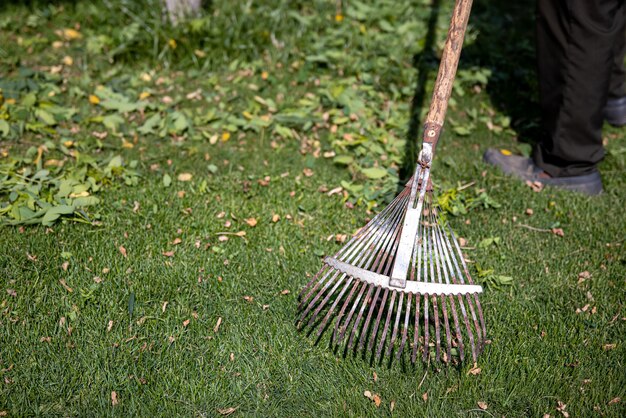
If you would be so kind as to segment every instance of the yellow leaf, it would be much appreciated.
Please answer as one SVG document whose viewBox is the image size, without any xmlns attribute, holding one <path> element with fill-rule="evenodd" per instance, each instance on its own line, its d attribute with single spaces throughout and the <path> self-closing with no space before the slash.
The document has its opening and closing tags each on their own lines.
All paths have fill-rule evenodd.
<svg viewBox="0 0 626 418">
<path fill-rule="evenodd" d="M 100 103 L 100 99 L 96 96 L 94 95 L 90 95 L 89 97 L 89 101 L 90 103 L 95 105 Z"/>
<path fill-rule="evenodd" d="M 122 148 L 128 149 L 132 149 L 134 146 L 134 144 L 125 140 L 126 139 L 122 139 Z"/>
<path fill-rule="evenodd" d="M 242 115 L 247 119 L 250 120 L 254 117 L 253 116 L 250 112 L 246 111 L 245 111 L 243 113 L 242 111 Z"/>
<path fill-rule="evenodd" d="M 343 15 L 338 13 L 338 14 L 335 15 L 335 21 L 339 23 L 340 23 L 344 20 L 344 16 Z"/>
<path fill-rule="evenodd" d="M 177 43 L 175 39 L 169 39 L 168 44 L 172 49 L 176 49 L 177 45 Z"/>
<path fill-rule="evenodd" d="M 64 28 L 62 34 L 65 39 L 69 40 L 73 40 L 82 38 L 82 34 L 74 29 L 70 28 L 66 28 L 65 30 Z"/>
<path fill-rule="evenodd" d="M 245 221 L 248 225 L 252 227 L 256 226 L 257 222 L 258 221 L 254 218 L 247 218 L 249 219 L 245 219 Z"/>
<path fill-rule="evenodd" d="M 225 131 L 224 133 L 223 131 L 221 138 L 223 142 L 225 142 L 229 140 L 231 136 L 231 134 L 229 132 Z"/>
<path fill-rule="evenodd" d="M 151 94 L 149 92 L 143 91 L 145 92 L 141 92 L 139 96 L 139 99 L 142 100 L 146 99 L 146 98 L 150 97 Z"/>
<path fill-rule="evenodd" d="M 261 78 L 264 80 L 268 80 L 267 79 L 269 75 L 267 71 L 263 71 L 261 74 Z"/>
<path fill-rule="evenodd" d="M 89 196 L 91 194 L 87 191 L 83 191 L 79 193 L 73 193 L 69 194 L 69 196 L 70 198 L 85 197 Z"/>
<path fill-rule="evenodd" d="M 194 49 L 194 53 L 197 57 L 201 58 L 203 58 L 207 55 L 206 54 L 204 51 L 197 49 L 195 51 Z"/>
<path fill-rule="evenodd" d="M 239 237 L 243 237 L 247 234 L 246 233 L 245 231 L 238 231 L 240 232 L 235 232 L 237 233 L 233 234 Z"/>
<path fill-rule="evenodd" d="M 56 49 L 59 49 L 63 47 L 63 42 L 59 41 L 55 41 L 52 43 L 52 47 Z"/>
<path fill-rule="evenodd" d="M 178 180 L 183 182 L 190 181 L 192 178 L 192 174 L 190 173 L 182 173 L 178 175 Z"/>
<path fill-rule="evenodd" d="M 512 152 L 506 149 L 501 149 L 500 151 L 502 155 L 508 156 L 512 155 Z"/>
<path fill-rule="evenodd" d="M 73 64 L 73 58 L 70 56 L 65 56 L 62 61 L 64 65 L 68 66 L 72 66 Z"/>
</svg>

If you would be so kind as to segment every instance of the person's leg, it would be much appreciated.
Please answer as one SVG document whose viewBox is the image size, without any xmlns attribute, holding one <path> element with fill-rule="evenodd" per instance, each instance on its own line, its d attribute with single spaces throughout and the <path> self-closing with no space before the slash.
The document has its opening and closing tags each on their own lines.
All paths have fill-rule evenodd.
<svg viewBox="0 0 626 418">
<path fill-rule="evenodd" d="M 533 155 L 534 163 L 552 177 L 565 177 L 587 175 L 596 171 L 596 167 L 604 155 L 601 132 L 604 106 L 607 102 L 615 45 L 618 33 L 623 34 L 624 0 L 538 0 L 537 34 L 538 70 L 542 113 L 545 136 L 535 149 Z"/>
<path fill-rule="evenodd" d="M 626 53 L 626 17 L 621 22 L 621 28 L 614 45 L 612 70 L 611 74 L 609 92 L 609 99 L 619 99 L 626 96 L 626 69 L 624 66 L 624 61 Z M 626 13 L 626 7 L 622 7 L 624 13 Z"/>
</svg>

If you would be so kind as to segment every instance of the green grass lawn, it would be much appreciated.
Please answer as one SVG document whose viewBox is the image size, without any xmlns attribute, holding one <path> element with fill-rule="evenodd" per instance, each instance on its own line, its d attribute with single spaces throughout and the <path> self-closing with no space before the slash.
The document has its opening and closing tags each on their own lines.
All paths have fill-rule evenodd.
<svg viewBox="0 0 626 418">
<path fill-rule="evenodd" d="M 342 248 L 336 234 L 351 234 L 373 216 L 395 192 L 406 161 L 405 139 L 414 140 L 410 119 L 418 119 L 428 104 L 415 98 L 432 85 L 438 52 L 447 26 L 449 3 L 379 1 L 377 7 L 355 2 L 338 11 L 334 1 L 296 2 L 274 0 L 252 5 L 216 0 L 203 17 L 175 30 L 160 23 L 160 12 L 119 0 L 74 6 L 71 2 L 7 6 L 0 15 L 0 69 L 3 99 L 0 115 L 10 130 L 0 129 L 0 323 L 0 416 L 373 416 L 624 416 L 626 412 L 626 279 L 626 219 L 622 212 L 626 196 L 626 140 L 623 130 L 606 127 L 607 156 L 601 167 L 606 193 L 594 199 L 545 188 L 538 192 L 482 164 L 481 153 L 490 145 L 525 152 L 536 123 L 532 83 L 532 42 L 506 43 L 533 29 L 519 12 L 530 5 L 496 6 L 477 1 L 454 98 L 433 171 L 437 195 L 456 193 L 448 219 L 466 244 L 473 274 L 486 287 L 482 299 L 490 343 L 471 374 L 472 364 L 450 367 L 399 362 L 374 364 L 355 355 L 341 357 L 295 328 L 297 294 L 321 265 L 321 256 Z M 26 185 L 36 186 L 37 208 L 66 205 L 72 212 L 44 224 L 27 209 Z M 494 40 L 493 36 L 515 17 L 521 19 L 515 30 Z M 74 195 L 60 193 L 62 181 L 71 182 Z M 484 192 L 498 207 L 479 207 Z M 371 168 L 384 169 L 383 178 L 368 178 Z M 380 406 L 363 395 L 366 390 L 381 397 Z M 78 193 L 98 198 L 80 206 Z M 499 284 L 498 276 L 512 277 L 512 285 Z M 39 180 L 33 177 L 42 168 L 50 172 Z M 491 36 L 493 52 L 484 52 Z M 549 232 L 561 227 L 563 236 Z"/>
</svg>

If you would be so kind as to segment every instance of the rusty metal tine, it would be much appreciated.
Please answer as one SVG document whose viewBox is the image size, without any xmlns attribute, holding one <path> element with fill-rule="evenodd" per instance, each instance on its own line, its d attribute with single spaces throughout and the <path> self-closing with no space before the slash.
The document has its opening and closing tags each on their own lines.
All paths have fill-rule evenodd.
<svg viewBox="0 0 626 418">
<path fill-rule="evenodd" d="M 346 277 L 349 277 L 348 282 L 352 282 L 353 278 L 342 273 L 339 279 L 335 283 L 335 284 L 314 311 L 312 316 L 306 326 L 309 327 L 312 325 L 319 314 L 336 290 L 342 283 Z M 313 300 L 312 304 L 317 301 Z M 318 296 L 322 294 L 320 293 Z"/>
<path fill-rule="evenodd" d="M 360 302 L 365 291 L 368 287 L 368 283 L 362 283 L 362 285 L 358 295 L 353 303 L 351 308 L 343 324 L 340 329 L 340 333 L 339 338 L 337 342 L 338 345 L 342 343 L 343 340 L 354 313 Z"/>
<path fill-rule="evenodd" d="M 445 233 L 438 223 L 436 230 L 439 237 L 439 241 L 440 245 L 438 250 L 443 260 L 445 260 L 443 267 L 444 276 L 447 283 L 457 283 L 451 262 L 451 258 L 446 245 L 449 245 Z M 453 295 L 449 295 L 450 306 L 451 306 L 458 344 L 459 354 L 460 359 L 464 359 L 464 346 L 463 339 Z M 459 302 L 468 330 L 473 355 L 475 350 L 473 340 L 473 336 L 467 320 L 465 309 L 462 298 L 457 294 Z"/>
<path fill-rule="evenodd" d="M 402 337 L 400 345 L 396 357 L 399 360 L 407 341 L 408 335 L 408 330 L 411 310 L 412 298 L 413 295 L 410 293 L 408 293 L 406 307 L 405 318 L 403 326 Z"/>
<path fill-rule="evenodd" d="M 318 328 L 317 336 L 319 337 L 324 330 L 328 322 L 331 318 L 331 316 L 334 311 L 336 307 L 340 302 L 344 294 L 350 285 L 353 281 L 358 282 L 358 280 L 354 280 L 354 277 L 348 276 L 349 278 L 342 289 L 339 294 L 335 299 Z"/>
<path fill-rule="evenodd" d="M 378 347 L 376 351 L 375 362 L 379 360 L 384 346 L 389 328 L 391 316 L 392 316 L 396 297 L 398 292 L 392 290 L 390 304 L 387 310 L 387 314 L 383 330 Z"/>
<path fill-rule="evenodd" d="M 479 326 L 475 310 L 473 305 L 471 302 L 471 298 L 469 294 L 465 295 L 474 324 L 476 330 L 477 344 L 479 353 L 484 348 L 484 340 L 486 337 L 486 329 L 479 301 L 478 300 L 477 295 L 475 295 L 474 299 L 477 304 L 477 308 L 479 312 L 480 319 L 482 327 Z M 473 284 L 473 281 L 469 273 L 469 271 L 458 242 L 451 228 L 447 228 L 451 236 L 451 240 L 455 247 L 458 257 L 463 268 L 463 271 L 468 280 L 468 283 Z M 464 283 L 463 274 L 458 267 L 458 263 L 455 260 L 456 265 L 459 270 L 459 276 L 462 283 Z"/>
<path fill-rule="evenodd" d="M 322 271 L 326 270 L 326 272 L 316 283 L 302 300 L 298 306 L 298 310 L 301 310 L 302 308 L 307 302 L 311 296 L 312 296 L 322 283 L 328 279 L 335 270 L 324 264 L 322 268 L 316 275 L 317 278 Z"/>
<path fill-rule="evenodd" d="M 462 283 L 464 283 L 463 274 L 460 269 L 456 257 L 462 257 L 462 253 L 460 253 L 460 248 L 459 246 L 455 258 L 455 254 L 447 234 L 446 234 L 444 229 L 444 235 L 447 248 L 449 252 L 449 256 L 447 259 L 450 265 L 450 270 L 454 265 L 454 270 L 452 274 L 453 281 L 456 283 L 458 279 Z M 460 295 L 457 295 L 469 338 L 472 351 L 472 356 L 475 362 L 477 355 L 477 351 L 480 347 L 476 344 L 465 305 L 463 301 L 464 297 Z M 477 321 L 469 300 L 469 296 L 465 294 L 465 300 L 466 298 L 474 321 L 477 334 L 476 337 L 480 343 L 480 333 Z"/>
<path fill-rule="evenodd" d="M 362 349 L 364 345 L 366 336 L 367 335 L 370 322 L 373 313 L 382 288 L 380 287 L 376 287 L 376 291 L 374 297 L 369 301 L 370 307 L 365 322 L 361 331 L 361 334 L 359 339 L 358 350 Z"/>
<path fill-rule="evenodd" d="M 439 283 L 443 283 L 441 270 L 443 262 L 441 258 L 441 254 L 439 251 L 439 237 L 436 231 L 438 223 L 438 219 L 436 219 L 436 214 L 432 207 L 429 206 L 430 212 L 431 231 L 433 240 L 433 248 L 435 264 L 437 275 L 437 279 Z M 446 336 L 446 348 L 447 360 L 451 360 L 451 355 L 452 341 L 445 296 L 441 295 L 440 297 L 443 316 L 443 320 Z"/>
<path fill-rule="evenodd" d="M 363 284 L 359 280 L 355 280 L 352 288 L 350 292 L 344 302 L 341 308 L 339 313 L 336 317 L 335 326 L 333 334 L 332 341 L 336 342 L 337 338 L 338 329 L 346 309 L 360 284 Z"/>
<path fill-rule="evenodd" d="M 317 301 L 333 283 L 337 277 L 341 274 L 339 271 L 334 270 L 334 274 L 328 279 L 326 283 L 323 287 L 309 303 L 306 309 L 302 313 L 299 319 L 301 323 L 306 317 L 311 310 L 316 305 Z M 345 277 L 345 274 L 342 275 Z"/>
<path fill-rule="evenodd" d="M 414 332 L 413 346 L 411 358 L 412 363 L 415 363 L 417 358 L 417 352 L 419 343 L 420 327 L 420 303 L 421 295 L 416 294 L 415 303 L 416 304 L 415 309 Z"/>
<path fill-rule="evenodd" d="M 396 318 L 394 324 L 390 342 L 386 354 L 388 356 L 390 356 L 396 340 L 398 332 L 399 324 L 400 317 L 402 316 L 403 301 L 404 297 L 404 292 L 397 292 L 401 294 L 400 295 L 396 312 Z"/>
<path fill-rule="evenodd" d="M 434 323 L 436 351 L 436 355 L 435 360 L 439 361 L 441 353 L 441 338 L 440 334 L 439 311 L 438 306 L 437 299 L 436 295 L 432 295 L 431 300 L 433 308 Z M 433 237 L 429 237 L 428 246 L 429 257 L 430 275 L 430 281 L 434 283 L 435 281 L 436 283 L 434 270 L 433 249 Z"/>
<path fill-rule="evenodd" d="M 353 348 L 354 338 L 356 334 L 364 312 L 366 308 L 371 302 L 372 293 L 374 290 L 375 285 L 371 284 L 368 287 L 368 291 L 366 296 L 363 300 L 362 304 L 354 324 L 349 338 L 348 345 L 348 349 L 350 350 Z"/>
<path fill-rule="evenodd" d="M 424 298 L 424 343 L 423 358 L 423 362 L 426 362 L 429 355 L 429 342 L 430 336 L 428 308 L 429 303 L 429 295 L 425 293 Z M 426 233 L 426 228 L 424 228 L 423 243 L 423 266 L 424 282 L 428 282 L 428 258 L 427 256 L 428 236 Z"/>
<path fill-rule="evenodd" d="M 367 350 L 369 352 L 371 352 L 377 336 L 379 327 L 380 321 L 385 309 L 385 305 L 388 297 L 389 292 L 389 288 L 385 288 L 382 300 L 378 310 L 378 314 L 376 317 L 368 345 Z"/>
</svg>

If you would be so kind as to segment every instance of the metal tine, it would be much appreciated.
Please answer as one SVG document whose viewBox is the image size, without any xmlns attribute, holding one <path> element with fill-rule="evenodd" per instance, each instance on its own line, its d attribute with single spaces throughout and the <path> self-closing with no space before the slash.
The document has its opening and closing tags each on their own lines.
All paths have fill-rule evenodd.
<svg viewBox="0 0 626 418">
<path fill-rule="evenodd" d="M 317 335 L 319 337 L 325 328 L 327 323 L 346 290 L 354 279 L 351 275 L 349 279 L 337 297 L 321 323 Z M 345 277 L 345 274 L 344 274 L 322 301 L 322 302 L 313 313 L 313 315 L 306 326 L 311 326 L 328 301 Z M 363 267 L 369 263 L 376 254 L 377 253 L 361 252 L 362 253 L 355 252 L 354 257 L 356 259 L 349 261 L 359 267 Z M 371 241 L 377 241 L 381 238 L 380 235 L 387 234 L 387 236 L 383 238 L 383 242 L 391 242 L 390 239 L 394 231 L 390 228 L 379 228 L 373 236 Z M 321 294 L 325 292 L 328 286 L 327 284 L 322 290 L 313 300 L 303 315 L 302 318 L 306 317 L 306 313 L 310 310 L 311 305 L 315 303 Z M 399 222 L 396 228 L 397 230 L 400 226 Z M 355 247 L 356 251 L 360 246 Z M 398 211 L 398 215 L 401 215 L 400 211 Z"/>
<path fill-rule="evenodd" d="M 345 261 L 349 254 L 354 254 L 356 249 L 362 247 L 363 242 L 379 233 L 381 228 L 389 224 L 389 218 L 394 219 L 403 212 L 408 200 L 406 193 L 399 195 L 386 209 L 374 218 L 358 232 L 356 236 L 349 241 L 349 243 L 336 253 L 335 258 L 340 259 Z"/>
<path fill-rule="evenodd" d="M 332 274 L 337 272 L 333 268 L 325 264 L 316 275 L 318 278 L 322 272 L 326 270 L 326 273 L 320 278 L 319 278 L 315 284 L 307 294 L 302 299 L 298 307 L 299 312 L 306 304 L 309 299 L 315 292 L 315 291 L 319 289 L 319 286 L 323 284 Z"/>
<path fill-rule="evenodd" d="M 330 287 L 334 282 L 337 277 L 342 273 L 336 270 L 331 269 L 329 270 L 333 273 L 330 277 L 326 282 L 321 291 L 318 292 L 315 296 L 310 302 L 306 308 L 302 313 L 299 319 L 299 322 L 302 322 L 311 310 L 315 305 L 321 296 L 325 293 L 326 289 Z M 342 279 L 346 276 L 343 274 Z"/>
<path fill-rule="evenodd" d="M 393 330 L 386 354 L 388 356 L 390 356 L 394 346 L 397 337 L 399 324 L 400 319 L 402 315 L 403 302 L 404 296 L 404 292 L 400 292 L 400 298 L 398 303 L 398 307 L 396 313 L 396 318 L 394 324 Z"/>
<path fill-rule="evenodd" d="M 349 338 L 347 349 L 352 350 L 354 342 L 354 338 L 357 332 L 358 326 L 359 325 L 366 307 L 370 303 L 371 299 L 371 294 L 374 290 L 375 285 L 371 284 L 368 287 L 368 293 L 363 301 L 360 309 L 354 324 Z"/>
<path fill-rule="evenodd" d="M 440 334 L 439 311 L 438 306 L 437 299 L 436 295 L 430 295 L 433 307 L 435 338 L 436 351 L 436 355 L 435 360 L 439 361 L 441 353 L 441 338 Z M 429 255 L 430 257 L 429 262 L 431 277 L 431 282 L 435 283 L 434 263 L 433 256 L 433 246 L 432 239 L 429 239 L 428 246 Z"/>
<path fill-rule="evenodd" d="M 338 315 L 336 316 L 335 327 L 333 332 L 332 341 L 336 341 L 339 326 L 341 322 L 341 318 L 343 318 L 345 311 L 353 296 L 360 284 L 364 284 L 359 281 L 360 280 L 355 280 L 354 284 L 350 292 L 344 302 L 342 306 Z M 336 298 L 339 300 L 341 297 Z"/>
<path fill-rule="evenodd" d="M 317 336 L 321 336 L 336 307 L 341 300 L 345 292 L 354 279 L 351 275 L 350 278 L 334 301 L 321 323 L 318 329 Z M 359 267 L 367 267 L 372 260 L 377 254 L 374 252 L 364 252 L 358 255 L 358 262 L 352 261 L 354 263 Z M 383 242 L 391 242 L 390 239 L 394 234 L 392 228 L 385 228 L 387 229 L 380 228 L 372 239 L 379 240 L 382 238 Z M 313 316 L 309 322 L 308 326 L 312 325 L 315 319 L 321 310 L 321 308 L 326 305 L 331 295 L 333 294 L 337 287 L 336 285 L 322 302 L 319 308 L 315 311 Z M 376 236 L 386 234 L 384 237 Z M 398 225 L 397 230 L 399 227 L 399 223 Z"/>
<path fill-rule="evenodd" d="M 392 291 L 392 295 L 391 297 L 390 304 L 387 310 L 387 314 L 383 330 L 376 353 L 375 362 L 379 361 L 389 328 L 390 320 L 392 316 L 393 312 L 394 305 L 397 294 L 402 292 Z M 371 342 L 375 341 L 372 338 Z M 378 326 L 378 323 L 375 325 Z"/>
<path fill-rule="evenodd" d="M 408 333 L 408 329 L 410 317 L 411 310 L 412 298 L 413 294 L 408 292 L 406 307 L 405 318 L 403 326 L 402 337 L 401 341 L 396 357 L 398 361 L 401 357 L 402 353 L 407 341 Z"/>
<path fill-rule="evenodd" d="M 440 225 L 437 225 L 437 232 L 440 237 L 440 250 L 443 254 L 443 259 L 445 260 L 444 269 L 444 273 L 447 283 L 450 283 L 450 278 L 453 284 L 457 284 L 457 280 L 455 274 L 452 264 L 451 256 L 448 250 L 451 250 L 445 232 Z M 450 295 L 449 297 L 454 319 L 459 347 L 459 355 L 462 360 L 464 357 L 464 346 L 462 334 L 454 301 L 454 296 Z M 472 352 L 472 357 L 476 360 L 476 352 L 473 335 L 467 316 L 463 299 L 461 295 L 456 295 L 467 330 L 470 341 L 470 345 Z"/>
<path fill-rule="evenodd" d="M 354 314 L 359 304 L 366 289 L 369 287 L 367 283 L 363 283 L 359 292 L 345 320 L 343 325 L 341 326 L 340 331 L 339 337 L 336 343 L 337 345 L 341 344 L 344 338 L 349 325 Z M 339 324 L 339 321 L 336 322 Z M 335 339 L 336 337 L 332 338 Z"/>
<path fill-rule="evenodd" d="M 429 301 L 429 295 L 426 293 L 424 296 L 424 302 L 423 306 L 424 310 L 424 343 L 422 357 L 424 362 L 426 362 L 429 355 L 429 338 L 430 340 L 429 331 L 429 319 L 428 315 Z M 428 242 L 428 236 L 426 233 L 426 228 L 424 228 L 424 232 L 423 234 L 424 238 L 423 253 L 423 262 L 424 282 L 428 282 L 427 250 Z"/>
<path fill-rule="evenodd" d="M 417 281 L 421 282 L 422 272 L 421 268 L 422 264 L 422 247 L 425 247 L 425 228 L 422 221 L 420 223 L 417 236 L 419 240 L 417 248 L 413 250 L 417 253 L 417 265 L 415 265 L 415 260 L 414 258 L 413 270 L 417 271 Z M 419 324 L 420 304 L 421 295 L 417 294 L 416 297 L 416 303 L 414 327 L 414 334 L 413 349 L 411 359 L 412 363 L 416 362 L 417 351 L 418 347 L 420 330 Z M 421 231 L 421 234 L 418 232 Z"/>
<path fill-rule="evenodd" d="M 431 223 L 431 230 L 433 238 L 434 254 L 435 266 L 436 264 L 437 278 L 439 283 L 443 283 L 441 270 L 443 262 L 439 248 L 439 238 L 436 229 L 438 224 L 438 220 L 435 215 L 436 215 L 433 207 L 429 205 L 430 214 L 429 215 Z M 446 335 L 446 341 L 447 345 L 446 349 L 447 361 L 451 361 L 451 356 L 452 340 L 446 303 L 446 299 L 445 295 L 440 295 L 440 298 Z"/>
<path fill-rule="evenodd" d="M 377 230 L 379 225 L 383 224 L 389 213 L 391 213 L 400 208 L 401 209 L 405 206 L 408 199 L 409 191 L 405 188 L 384 210 L 375 216 L 352 237 L 333 257 L 338 258 L 354 245 L 356 241 L 360 240 L 366 233 Z"/>
<path fill-rule="evenodd" d="M 378 332 L 378 328 L 381 318 L 383 314 L 385 305 L 389 294 L 389 289 L 385 287 L 381 303 L 378 309 L 378 314 L 375 321 L 370 338 L 367 349 L 368 352 L 371 351 Z M 367 329 L 364 328 L 362 336 L 368 335 L 366 333 Z M 372 307 L 374 309 L 376 301 L 374 299 Z M 361 343 L 361 339 L 358 347 L 362 348 Z"/>
<path fill-rule="evenodd" d="M 365 343 L 365 339 L 368 333 L 369 326 L 378 298 L 379 291 L 377 291 L 375 297 L 370 302 L 370 308 L 361 332 L 359 340 L 358 350 L 362 349 Z M 387 245 L 391 245 L 391 247 L 387 253 L 388 254 L 395 253 L 398 244 L 397 235 L 400 233 L 402 225 L 400 221 L 396 225 L 396 230 L 394 231 L 393 238 Z M 382 309 L 384 306 L 384 302 L 381 305 L 379 314 L 375 323 L 374 333 L 372 337 L 374 340 L 376 335 L 379 321 L 382 314 Z M 381 273 L 381 268 L 383 274 L 388 274 L 392 264 L 387 264 L 383 269 L 383 264 L 378 265 L 378 272 Z M 357 329 L 358 321 L 360 321 L 360 317 L 359 317 L 352 332 L 354 333 Z M 386 299 L 386 292 L 385 294 L 384 301 Z M 371 349 L 372 342 L 369 349 Z"/>
<path fill-rule="evenodd" d="M 465 296 L 474 325 L 476 331 L 477 347 L 477 351 L 480 352 L 483 350 L 484 344 L 483 342 L 486 337 L 486 330 L 484 322 L 482 319 L 482 309 L 480 309 L 480 304 L 476 296 L 474 299 L 479 309 L 482 325 L 482 333 L 479 325 L 474 307 L 472 303 L 472 299 L 468 293 Z M 458 242 L 451 228 L 447 228 L 450 234 L 455 247 L 457 256 L 460 260 L 463 267 L 463 270 L 470 284 L 474 284 L 470 275 Z M 457 271 L 458 277 L 463 285 L 465 282 L 464 275 L 460 268 L 456 257 L 452 257 L 453 262 Z M 450 240 L 448 240 L 448 245 L 450 245 Z"/>
</svg>

